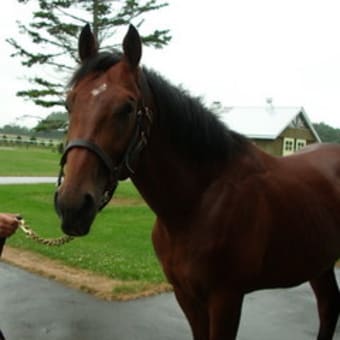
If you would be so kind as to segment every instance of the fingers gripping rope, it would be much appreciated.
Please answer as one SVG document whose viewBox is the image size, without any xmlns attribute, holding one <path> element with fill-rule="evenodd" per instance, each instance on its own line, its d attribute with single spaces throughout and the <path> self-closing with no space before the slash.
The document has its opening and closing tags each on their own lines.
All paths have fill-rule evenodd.
<svg viewBox="0 0 340 340">
<path fill-rule="evenodd" d="M 26 223 L 22 218 L 20 221 L 19 219 L 19 228 L 25 233 L 27 237 L 41 244 L 43 244 L 49 246 L 60 246 L 73 240 L 74 238 L 70 236 L 65 235 L 61 237 L 53 239 L 45 238 L 41 237 L 34 232 Z"/>
</svg>

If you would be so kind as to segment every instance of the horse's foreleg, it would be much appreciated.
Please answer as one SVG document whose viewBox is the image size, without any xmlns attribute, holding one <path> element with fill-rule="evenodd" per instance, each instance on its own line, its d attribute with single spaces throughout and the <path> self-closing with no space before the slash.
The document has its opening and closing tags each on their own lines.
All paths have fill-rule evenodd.
<svg viewBox="0 0 340 340">
<path fill-rule="evenodd" d="M 318 335 L 317 340 L 332 340 L 340 310 L 340 295 L 335 276 L 333 268 L 318 278 L 310 281 L 312 287 L 316 297 L 319 315 L 320 322 L 320 326 Z"/>
<path fill-rule="evenodd" d="M 192 331 L 194 340 L 207 340 L 208 338 L 209 330 L 208 315 L 206 306 L 202 306 L 201 304 L 189 297 L 185 294 L 178 288 L 174 287 L 175 297 L 176 295 L 177 300 L 188 320 Z"/>
<path fill-rule="evenodd" d="M 214 293 L 210 300 L 209 307 L 210 333 L 209 340 L 232 340 L 236 339 L 236 337 L 240 320 L 242 305 L 244 295 L 240 292 L 234 291 L 228 291 L 226 292 Z"/>
</svg>

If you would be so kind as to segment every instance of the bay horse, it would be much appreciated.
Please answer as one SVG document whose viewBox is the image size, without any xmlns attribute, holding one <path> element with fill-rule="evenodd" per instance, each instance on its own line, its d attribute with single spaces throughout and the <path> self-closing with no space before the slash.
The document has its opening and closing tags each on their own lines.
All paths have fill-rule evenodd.
<svg viewBox="0 0 340 340">
<path fill-rule="evenodd" d="M 196 98 L 171 84 L 157 73 L 140 65 L 142 46 L 138 31 L 131 25 L 123 40 L 121 53 L 101 52 L 89 25 L 85 25 L 79 37 L 79 55 L 81 64 L 71 79 L 66 101 L 69 114 L 68 142 L 61 160 L 60 186 L 56 192 L 55 205 L 64 233 L 74 236 L 82 236 L 87 234 L 96 215 L 110 200 L 119 181 L 130 178 L 156 216 L 152 237 L 154 248 L 176 297 L 188 320 L 195 340 L 229 340 L 236 339 L 244 295 L 256 290 L 280 287 L 290 287 L 309 281 L 316 296 L 320 322 L 317 340 L 328 340 L 333 338 L 340 309 L 340 296 L 333 267 L 340 255 L 340 145 L 313 145 L 291 156 L 279 158 L 266 154 L 245 137 L 229 129 Z"/>
</svg>

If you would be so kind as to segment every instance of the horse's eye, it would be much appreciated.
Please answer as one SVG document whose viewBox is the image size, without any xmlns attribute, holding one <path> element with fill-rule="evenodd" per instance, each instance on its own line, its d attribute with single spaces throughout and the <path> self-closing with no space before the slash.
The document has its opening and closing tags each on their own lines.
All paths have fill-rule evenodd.
<svg viewBox="0 0 340 340">
<path fill-rule="evenodd" d="M 127 102 L 119 108 L 118 112 L 117 112 L 120 117 L 124 117 L 129 115 L 130 114 L 134 111 L 134 107 L 132 103 L 128 102 Z"/>
</svg>

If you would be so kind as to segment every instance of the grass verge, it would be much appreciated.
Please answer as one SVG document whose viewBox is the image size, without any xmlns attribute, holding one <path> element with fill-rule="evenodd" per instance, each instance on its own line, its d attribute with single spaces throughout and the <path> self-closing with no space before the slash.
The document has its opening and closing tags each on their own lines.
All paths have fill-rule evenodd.
<svg viewBox="0 0 340 340">
<path fill-rule="evenodd" d="M 31 148 L 27 149 L 23 147 L 20 148 L 16 147 L 1 147 L 0 151 L 0 176 L 57 176 L 59 167 L 60 154 L 59 154 L 48 149 L 40 148 Z"/>
</svg>

